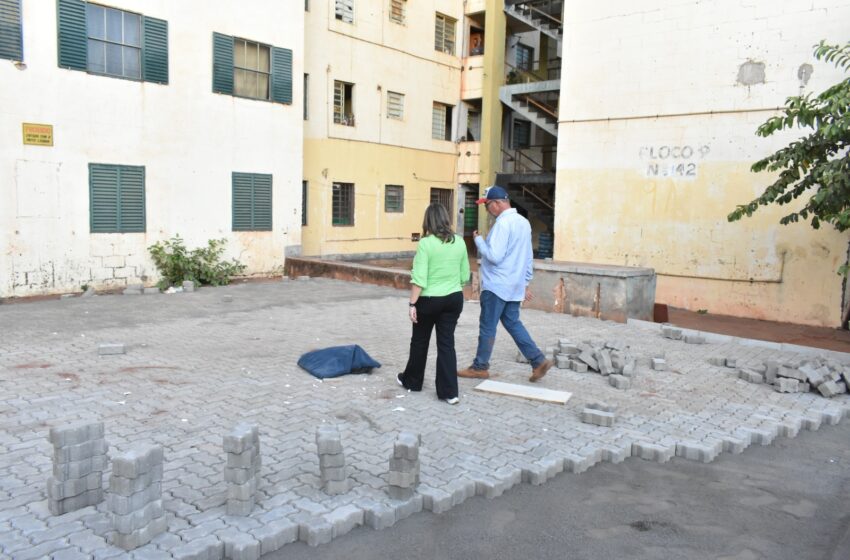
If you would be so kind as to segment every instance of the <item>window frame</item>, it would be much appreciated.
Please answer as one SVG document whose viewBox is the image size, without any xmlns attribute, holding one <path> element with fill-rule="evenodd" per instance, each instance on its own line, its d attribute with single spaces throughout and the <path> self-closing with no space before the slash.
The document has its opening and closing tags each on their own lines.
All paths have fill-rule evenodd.
<svg viewBox="0 0 850 560">
<path fill-rule="evenodd" d="M 333 110 L 333 123 L 338 125 L 355 127 L 356 117 L 354 109 L 354 93 L 355 83 L 347 82 L 340 80 L 334 80 L 334 87 L 332 108 Z M 339 105 L 337 102 L 337 92 L 340 86 L 342 92 L 339 96 Z M 346 114 L 345 109 L 347 104 L 350 108 L 350 113 Z M 349 89 L 350 95 L 346 96 L 346 89 Z"/>
<path fill-rule="evenodd" d="M 404 121 L 404 110 L 405 94 L 398 92 L 387 90 L 387 118 Z M 393 95 L 396 99 L 397 102 L 393 103 Z M 393 110 L 394 105 L 397 109 L 397 111 Z"/>
<path fill-rule="evenodd" d="M 515 48 L 514 59 L 515 65 L 517 68 L 526 72 L 533 72 L 535 48 L 521 43 L 517 43 Z"/>
<path fill-rule="evenodd" d="M 85 1 L 86 72 L 91 74 L 135 81 L 144 81 L 144 15 L 137 12 Z M 121 20 L 122 42 L 106 39 L 107 15 L 109 10 L 121 13 Z M 120 47 L 122 52 L 122 74 L 117 74 L 107 71 L 106 50 L 108 45 L 115 45 Z M 103 38 L 91 37 L 90 32 L 90 20 L 89 7 L 103 10 L 104 22 L 104 34 Z M 138 45 L 134 45 L 123 42 L 126 29 L 124 23 L 126 13 L 138 17 Z M 138 77 L 123 73 L 124 67 L 124 49 L 134 49 L 138 56 Z M 100 71 L 92 68 L 90 45 L 93 41 L 104 45 L 104 70 Z"/>
<path fill-rule="evenodd" d="M 451 55 L 455 55 L 457 34 L 456 33 L 457 19 L 442 13 L 436 11 L 435 16 L 435 38 L 434 47 L 436 51 Z M 450 33 L 451 37 L 447 37 Z"/>
<path fill-rule="evenodd" d="M 332 201 L 331 223 L 332 227 L 353 227 L 355 224 L 355 187 L 354 183 L 338 182 L 332 182 Z M 345 208 L 337 206 L 345 204 Z"/>
<path fill-rule="evenodd" d="M 237 172 L 233 171 L 231 175 L 231 210 L 232 214 L 231 223 L 231 232 L 269 232 L 273 231 L 274 217 L 273 174 L 267 173 Z M 237 179 L 251 179 L 250 206 L 246 209 L 250 210 L 251 215 L 250 220 L 250 224 L 246 226 L 241 225 L 237 227 L 237 222 L 236 217 L 238 209 L 246 210 L 237 206 L 237 198 L 236 185 Z M 257 209 L 257 186 L 256 182 L 258 178 L 268 181 L 268 225 L 262 224 L 258 225 Z"/>
<path fill-rule="evenodd" d="M 245 99 L 250 99 L 262 101 L 272 101 L 272 46 L 258 41 L 254 41 L 240 37 L 233 36 L 233 96 Z M 249 45 L 256 45 L 258 50 L 257 53 L 259 56 L 259 49 L 262 47 L 268 50 L 268 71 L 264 72 L 258 69 L 257 70 L 237 65 L 236 57 L 237 41 L 242 41 L 245 45 L 247 50 Z M 237 93 L 237 69 L 246 72 L 251 72 L 258 75 L 263 74 L 267 77 L 267 84 L 266 97 L 258 97 Z"/>
<path fill-rule="evenodd" d="M 531 135 L 532 133 L 531 122 L 523 119 L 513 119 L 513 126 L 511 143 L 512 149 L 517 150 L 525 149 L 531 147 Z M 520 133 L 523 128 L 524 132 Z"/>
<path fill-rule="evenodd" d="M 450 217 L 453 216 L 455 190 L 451 188 L 435 187 L 430 187 L 429 200 L 432 203 L 437 202 L 446 207 Z"/>
<path fill-rule="evenodd" d="M 384 213 L 404 213 L 404 186 L 396 184 L 385 184 L 384 209 Z M 395 193 L 392 196 L 391 193 Z"/>
<path fill-rule="evenodd" d="M 454 105 L 452 105 L 436 101 L 434 101 L 432 107 L 432 140 L 448 141 L 452 141 L 452 122 Z M 435 120 L 436 112 L 441 108 L 443 109 L 442 118 L 442 135 L 437 136 L 437 130 L 435 127 Z"/>
</svg>

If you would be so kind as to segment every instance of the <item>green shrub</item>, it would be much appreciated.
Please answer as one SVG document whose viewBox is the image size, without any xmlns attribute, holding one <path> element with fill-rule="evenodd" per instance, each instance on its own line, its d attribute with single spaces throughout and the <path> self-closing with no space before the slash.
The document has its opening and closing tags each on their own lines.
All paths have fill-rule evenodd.
<svg viewBox="0 0 850 560">
<path fill-rule="evenodd" d="M 164 290 L 171 286 L 179 284 L 186 280 L 190 280 L 199 285 L 209 285 L 216 286 L 228 284 L 231 277 L 240 274 L 246 267 L 237 260 L 221 261 L 226 239 L 212 239 L 207 241 L 207 246 L 189 251 L 186 247 L 183 240 L 178 235 L 169 240 L 156 243 L 148 248 L 152 258 L 161 278 L 158 284 L 159 288 Z"/>
</svg>

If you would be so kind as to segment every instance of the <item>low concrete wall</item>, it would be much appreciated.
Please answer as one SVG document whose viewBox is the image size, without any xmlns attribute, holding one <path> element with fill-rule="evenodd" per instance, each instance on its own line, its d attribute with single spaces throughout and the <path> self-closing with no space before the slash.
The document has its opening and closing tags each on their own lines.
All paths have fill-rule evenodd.
<svg viewBox="0 0 850 560">
<path fill-rule="evenodd" d="M 530 286 L 535 299 L 525 305 L 532 308 L 581 316 L 588 316 L 625 323 L 628 318 L 652 321 L 655 298 L 656 277 L 654 269 L 569 262 L 547 261 L 534 261 L 534 277 Z"/>
<path fill-rule="evenodd" d="M 393 287 L 401 289 L 410 289 L 410 272 L 405 270 L 384 268 L 355 263 L 332 260 L 325 260 L 317 258 L 299 257 L 288 257 L 285 263 L 285 274 L 291 277 L 303 276 L 324 277 Z"/>
</svg>

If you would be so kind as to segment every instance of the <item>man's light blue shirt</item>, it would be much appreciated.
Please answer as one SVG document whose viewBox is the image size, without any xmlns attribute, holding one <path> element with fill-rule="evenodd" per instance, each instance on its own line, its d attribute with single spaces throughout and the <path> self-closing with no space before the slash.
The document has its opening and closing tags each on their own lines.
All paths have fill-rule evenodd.
<svg viewBox="0 0 850 560">
<path fill-rule="evenodd" d="M 481 236 L 475 237 L 475 242 L 481 261 L 479 272 L 481 289 L 492 292 L 504 301 L 524 301 L 526 287 L 533 277 L 533 262 L 530 224 L 526 219 L 517 213 L 516 209 L 510 208 L 503 211 L 496 220 L 486 239 Z"/>
</svg>

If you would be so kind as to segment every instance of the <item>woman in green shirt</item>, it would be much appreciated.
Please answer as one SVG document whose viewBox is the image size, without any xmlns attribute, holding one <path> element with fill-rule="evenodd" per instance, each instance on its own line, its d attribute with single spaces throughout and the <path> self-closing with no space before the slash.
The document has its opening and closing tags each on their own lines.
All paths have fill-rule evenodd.
<svg viewBox="0 0 850 560">
<path fill-rule="evenodd" d="M 436 327 L 437 341 L 436 390 L 439 398 L 451 404 L 458 404 L 457 363 L 454 341 L 454 334 L 458 319 L 463 307 L 462 285 L 470 280 L 470 270 L 466 246 L 461 237 L 454 234 L 448 212 L 442 204 L 432 202 L 426 210 L 423 221 L 423 234 L 414 259 L 411 276 L 411 292 L 409 304 L 409 316 L 412 322 L 412 332 L 409 357 L 405 371 L 397 375 L 397 383 L 412 391 L 421 391 L 432 330 Z"/>
</svg>

